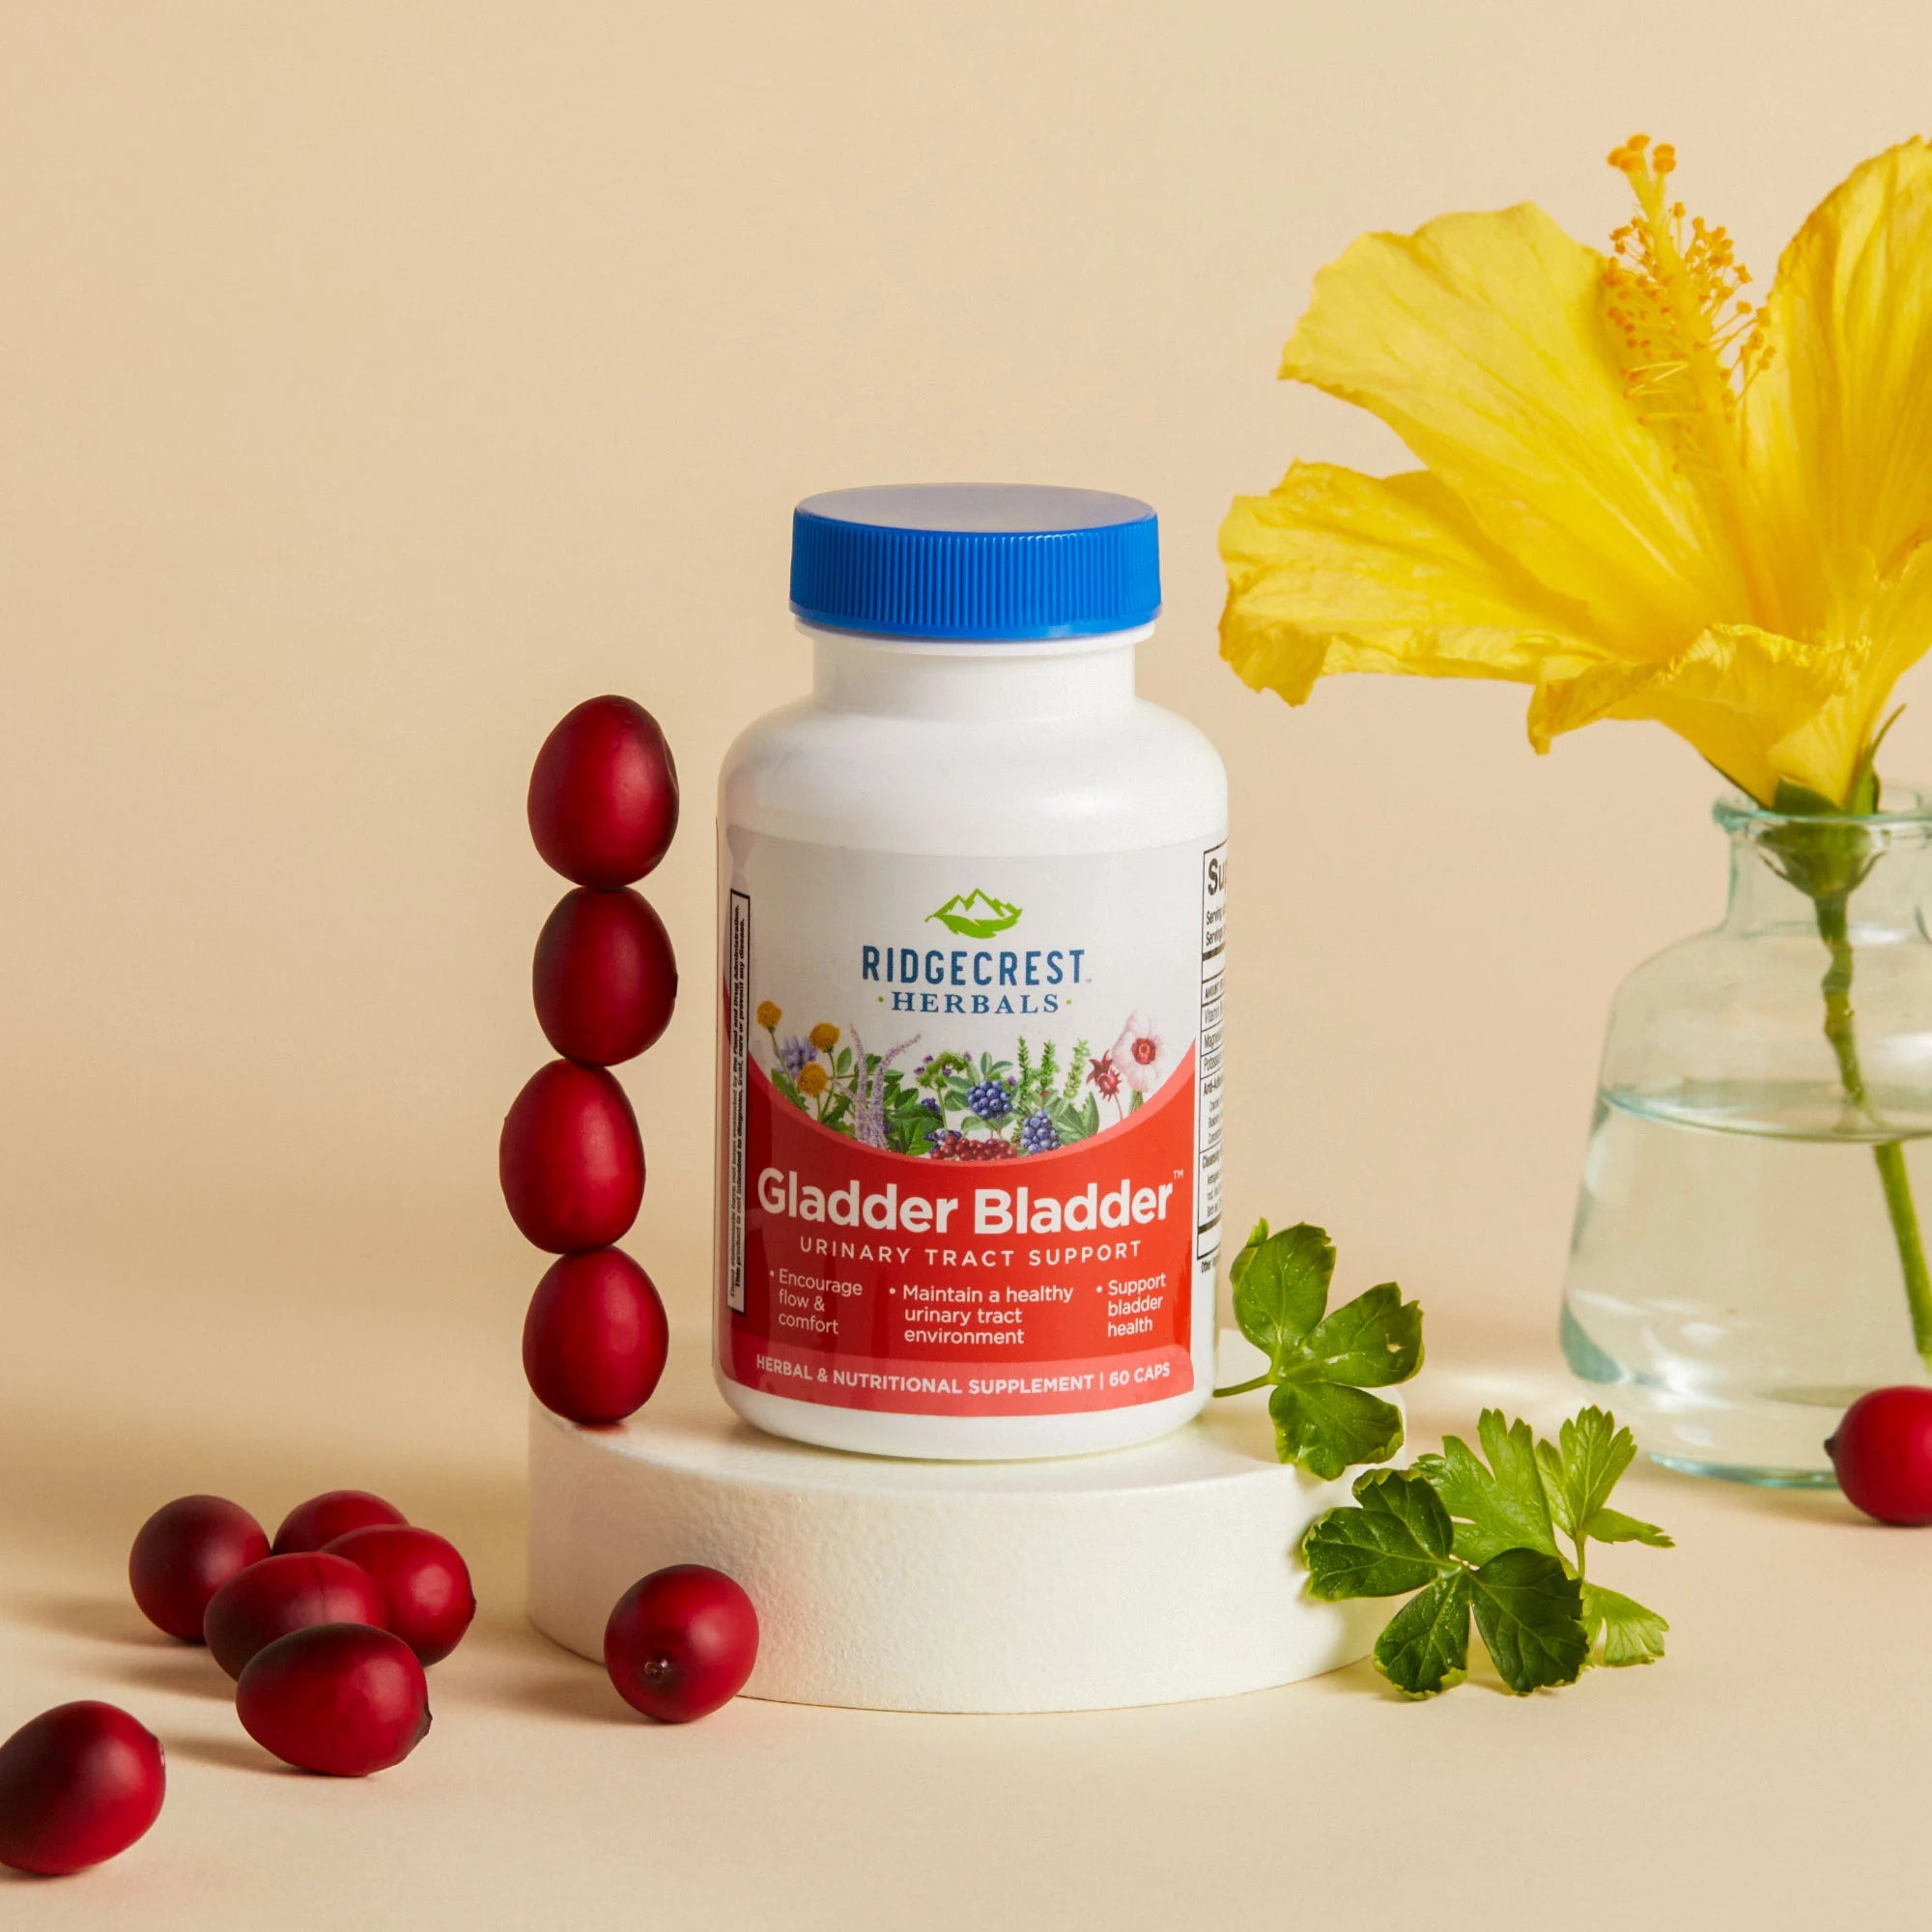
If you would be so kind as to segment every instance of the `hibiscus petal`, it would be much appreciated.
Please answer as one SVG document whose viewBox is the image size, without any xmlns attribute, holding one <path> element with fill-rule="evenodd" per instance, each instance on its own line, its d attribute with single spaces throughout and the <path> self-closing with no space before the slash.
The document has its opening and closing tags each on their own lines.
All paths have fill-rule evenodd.
<svg viewBox="0 0 1932 1932">
<path fill-rule="evenodd" d="M 1780 779 L 1791 779 L 1836 800 L 1847 796 L 1859 748 L 1833 745 L 1831 732 L 1817 735 L 1820 719 L 1848 696 L 1848 657 L 1842 646 L 1799 640 L 1742 625 L 1714 627 L 1665 663 L 1648 666 L 1605 665 L 1545 684 L 1531 702 L 1530 733 L 1540 751 L 1555 736 L 1605 718 L 1657 720 L 1687 740 L 1734 783 L 1765 804 L 1771 802 Z"/>
<path fill-rule="evenodd" d="M 1932 542 L 1918 548 L 1895 578 L 1875 587 L 1864 601 L 1859 630 L 1837 634 L 1830 646 L 1839 670 L 1839 691 L 1804 724 L 1777 745 L 1774 753 L 1782 772 L 1840 802 L 1847 802 L 1862 756 L 1891 706 L 1894 686 L 1901 675 L 1923 657 L 1932 641 Z"/>
<path fill-rule="evenodd" d="M 1747 390 L 1743 411 L 1747 460 L 1772 528 L 1786 628 L 1803 635 L 1826 627 L 1855 628 L 1845 610 L 1871 578 L 1894 579 L 1917 545 L 1932 532 L 1932 147 L 1916 138 L 1861 163 L 1809 216 L 1783 255 L 1767 306 L 1766 328 L 1773 358 Z"/>
<path fill-rule="evenodd" d="M 1529 731 L 1540 751 L 1554 737 L 1602 718 L 1656 720 L 1685 738 L 1732 781 L 1764 803 L 1771 803 L 1781 781 L 1790 781 L 1833 801 L 1848 804 L 1864 753 L 1883 721 L 1898 678 L 1932 646 L 1932 542 L 1916 551 L 1892 582 L 1872 584 L 1864 600 L 1861 628 L 1854 633 L 1799 639 L 1747 626 L 1716 626 L 1672 659 L 1658 666 L 1603 665 L 1548 679 L 1532 700 Z"/>
<path fill-rule="evenodd" d="M 1584 610 L 1546 590 L 1486 537 L 1450 491 L 1424 471 L 1378 479 L 1333 466 L 1296 464 L 1269 497 L 1236 498 L 1219 535 L 1230 586 L 1221 627 L 1222 654 L 1252 688 L 1272 688 L 1296 705 L 1306 699 L 1317 676 L 1339 671 L 1380 671 L 1539 681 L 1552 665 L 1571 671 L 1608 653 L 1584 634 Z"/>
<path fill-rule="evenodd" d="M 1312 304 L 1287 347 L 1281 372 L 1375 412 L 1462 500 L 1488 536 L 1543 583 L 1588 609 L 1592 630 L 1633 660 L 1666 656 L 1699 634 L 1714 611 L 1749 609 L 1729 539 L 1718 530 L 1696 480 L 1680 469 L 1664 438 L 1641 424 L 1626 394 L 1614 338 L 1603 315 L 1603 256 L 1569 238 L 1542 210 L 1526 205 L 1497 213 L 1443 215 L 1410 236 L 1366 235 L 1317 277 Z"/>
</svg>

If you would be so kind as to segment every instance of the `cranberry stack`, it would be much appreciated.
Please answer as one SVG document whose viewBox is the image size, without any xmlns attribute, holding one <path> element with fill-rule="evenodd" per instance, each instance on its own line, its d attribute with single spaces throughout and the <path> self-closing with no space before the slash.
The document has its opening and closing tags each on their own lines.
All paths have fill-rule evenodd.
<svg viewBox="0 0 1932 1932">
<path fill-rule="evenodd" d="M 643 1052 L 661 1037 L 674 1007 L 677 970 L 667 931 L 651 905 L 631 887 L 659 864 L 676 830 L 680 803 L 674 764 L 661 729 L 648 712 L 630 699 L 606 696 L 578 705 L 554 728 L 539 752 L 528 790 L 528 822 L 539 855 L 574 885 L 545 922 L 534 952 L 533 995 L 540 1026 L 558 1055 L 526 1082 L 505 1118 L 499 1143 L 499 1179 L 511 1217 L 532 1245 L 560 1257 L 543 1277 L 531 1301 L 524 1333 L 524 1362 L 532 1392 L 552 1411 L 582 1425 L 619 1422 L 646 1402 L 661 1377 L 668 1340 L 663 1306 L 647 1274 L 615 1245 L 638 1215 L 646 1174 L 636 1116 L 610 1066 Z"/>
</svg>

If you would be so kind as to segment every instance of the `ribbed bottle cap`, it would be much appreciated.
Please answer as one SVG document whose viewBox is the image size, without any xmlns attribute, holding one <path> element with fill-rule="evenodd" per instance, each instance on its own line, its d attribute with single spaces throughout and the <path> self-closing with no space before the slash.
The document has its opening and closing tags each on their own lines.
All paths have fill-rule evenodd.
<svg viewBox="0 0 1932 1932">
<path fill-rule="evenodd" d="M 1157 523 L 1151 507 L 1132 497 L 1093 491 L 1024 485 L 943 484 L 855 488 L 810 497 L 794 512 L 790 588 L 791 608 L 803 620 L 829 628 L 920 639 L 1017 640 L 1097 635 L 1150 624 L 1160 610 Z"/>
</svg>

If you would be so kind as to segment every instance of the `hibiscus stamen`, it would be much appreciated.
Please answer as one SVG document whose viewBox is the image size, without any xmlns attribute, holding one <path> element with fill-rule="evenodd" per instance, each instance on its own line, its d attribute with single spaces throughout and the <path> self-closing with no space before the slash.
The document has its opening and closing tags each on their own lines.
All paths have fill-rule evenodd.
<svg viewBox="0 0 1932 1932">
<path fill-rule="evenodd" d="M 1625 376 L 1633 400 L 1640 401 L 1672 383 L 1690 391 L 1682 416 L 1707 415 L 1714 430 L 1731 428 L 1744 391 L 1771 359 L 1763 312 L 1740 294 L 1752 280 L 1725 228 L 1690 215 L 1682 200 L 1665 200 L 1665 182 L 1677 167 L 1675 149 L 1635 133 L 1607 159 L 1630 180 L 1638 204 L 1635 217 L 1611 234 L 1614 258 L 1605 270 L 1606 313 L 1626 344 Z M 1688 451 L 1707 463 L 1719 454 L 1708 446 Z"/>
<path fill-rule="evenodd" d="M 1630 181 L 1637 205 L 1634 217 L 1611 233 L 1613 255 L 1604 271 L 1605 315 L 1621 341 L 1624 386 L 1641 423 L 1657 429 L 1668 442 L 1679 469 L 1691 469 L 1714 484 L 1732 531 L 1758 622 L 1771 617 L 1766 574 L 1752 550 L 1737 425 L 1741 399 L 1772 358 L 1764 310 L 1741 295 L 1751 279 L 1727 230 L 1690 213 L 1683 201 L 1668 197 L 1665 184 L 1678 163 L 1674 147 L 1638 133 L 1611 152 L 1607 161 Z"/>
</svg>

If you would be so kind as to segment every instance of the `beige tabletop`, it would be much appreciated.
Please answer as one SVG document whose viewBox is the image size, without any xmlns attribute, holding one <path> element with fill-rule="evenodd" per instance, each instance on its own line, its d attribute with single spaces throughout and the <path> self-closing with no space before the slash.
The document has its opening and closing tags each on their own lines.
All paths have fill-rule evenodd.
<svg viewBox="0 0 1932 1932">
<path fill-rule="evenodd" d="M 1033 1719 L 891 1717 L 742 1702 L 690 1729 L 650 1728 L 521 1619 L 522 1310 L 540 1270 L 496 1196 L 496 1125 L 544 1048 L 528 1009 L 528 950 L 558 887 L 527 846 L 522 785 L 548 725 L 582 696 L 622 690 L 660 715 L 685 772 L 687 828 L 649 888 L 684 960 L 686 998 L 664 1042 L 625 1072 L 652 1166 L 633 1250 L 662 1284 L 686 1350 L 704 1347 L 711 1074 L 711 781 L 731 735 L 806 680 L 784 602 L 789 506 L 810 491 L 867 482 L 984 476 L 1130 490 L 1160 509 L 1168 604 L 1142 687 L 1208 730 L 1229 762 L 1234 803 L 1226 1193 L 1232 1218 L 1319 1219 L 1338 1237 L 1344 1290 L 1395 1276 L 1430 1312 L 1415 1436 L 1558 1399 L 1555 1312 L 1603 1017 L 1624 972 L 1719 911 L 1724 857 L 1702 767 L 1658 729 L 1606 724 L 1532 757 L 1516 690 L 1355 679 L 1291 713 L 1216 664 L 1217 521 L 1299 454 L 1386 469 L 1403 454 L 1376 426 L 1272 379 L 1314 271 L 1362 231 L 1529 197 L 1600 242 L 1625 213 L 1605 152 L 1637 126 L 1679 144 L 1682 188 L 1766 278 L 1804 213 L 1862 156 L 1921 128 L 1932 24 L 1920 0 L 1581 8 L 1410 0 L 347 0 L 323 8 L 242 0 L 12 0 L 0 32 L 0 1731 L 66 1697 L 123 1701 L 167 1740 L 174 1782 L 160 1825 L 129 1857 L 71 1884 L 0 1879 L 0 1928 L 169 1932 L 314 1927 L 1248 1925 L 1904 1926 L 1921 1918 L 1932 1789 L 1932 1538 L 1865 1526 L 1833 1497 L 1759 1495 L 1640 1471 L 1628 1487 L 1680 1548 L 1614 1551 L 1608 1574 L 1671 1618 L 1669 1660 L 1521 1702 L 1480 1680 L 1427 1707 L 1395 1702 L 1368 1670 L 1219 1704 Z M 270 1520 L 310 1491 L 377 1488 L 469 1552 L 485 1609 L 435 1681 L 436 1731 L 409 1765 L 363 1784 L 277 1771 L 242 1736 L 207 1659 L 144 1635 L 124 1592 L 127 1544 L 148 1511 L 182 1491 L 225 1491 Z M 1932 705 L 1916 701 L 1887 748 L 1899 776 L 1932 775 Z"/>
<path fill-rule="evenodd" d="M 0 1925 L 156 1932 L 395 1926 L 980 1927 L 1009 1922 L 1157 1928 L 1179 1922 L 1423 1922 L 1458 1926 L 1798 1926 L 1904 1923 L 1920 1894 L 1932 1649 L 1924 1639 L 1932 1541 L 1862 1524 L 1834 1496 L 1756 1494 L 1639 1470 L 1624 1490 L 1680 1539 L 1676 1551 L 1611 1550 L 1603 1573 L 1663 1609 L 1674 1625 L 1665 1662 L 1516 1700 L 1485 1674 L 1428 1706 L 1398 1701 L 1366 1665 L 1273 1692 L 1144 1711 L 1026 1718 L 912 1717 L 740 1701 L 698 1725 L 660 1728 L 631 1716 L 597 1669 L 539 1638 L 521 1618 L 521 1395 L 482 1337 L 397 1312 L 403 1294 L 343 1295 L 306 1336 L 288 1401 L 249 1384 L 288 1359 L 274 1321 L 211 1310 L 183 1283 L 168 1319 L 109 1336 L 75 1319 L 72 1287 L 50 1278 L 10 1307 L 11 1349 L 0 1393 L 0 1692 L 10 1713 L 83 1695 L 123 1702 L 164 1738 L 172 1784 L 151 1837 L 115 1864 L 65 1883 L 0 1877 Z M 378 1485 L 469 1552 L 484 1608 L 468 1642 L 432 1675 L 435 1728 L 411 1761 L 375 1780 L 337 1783 L 281 1770 L 246 1740 L 213 1662 L 145 1630 L 125 1594 L 123 1547 L 151 1500 L 203 1483 L 222 1486 L 269 1515 L 318 1487 Z M 1486 1393 L 1539 1411 L 1555 1390 L 1540 1336 L 1495 1336 L 1434 1361 L 1416 1389 L 1417 1435 L 1466 1422 Z M 80 1401 L 30 1366 L 125 1352 L 146 1369 L 101 1369 Z M 223 1414 L 183 1415 L 180 1393 L 219 1366 L 237 1384 Z"/>
</svg>

